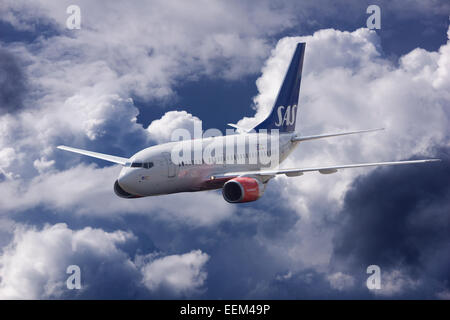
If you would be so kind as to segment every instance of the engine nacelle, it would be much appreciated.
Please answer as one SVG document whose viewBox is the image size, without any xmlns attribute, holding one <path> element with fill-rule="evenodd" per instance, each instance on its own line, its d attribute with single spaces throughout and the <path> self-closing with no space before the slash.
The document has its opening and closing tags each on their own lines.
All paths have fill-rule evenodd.
<svg viewBox="0 0 450 320">
<path fill-rule="evenodd" d="M 254 201 L 261 197 L 265 189 L 265 185 L 258 180 L 250 177 L 238 177 L 230 180 L 225 183 L 222 189 L 222 193 L 224 198 L 227 202 L 233 203 L 237 203 L 248 202 Z"/>
</svg>

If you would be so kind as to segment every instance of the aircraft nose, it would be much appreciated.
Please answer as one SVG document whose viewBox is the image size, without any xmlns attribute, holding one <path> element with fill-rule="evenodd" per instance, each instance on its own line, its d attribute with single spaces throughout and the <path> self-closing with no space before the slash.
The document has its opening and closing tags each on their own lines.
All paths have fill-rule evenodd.
<svg viewBox="0 0 450 320">
<path fill-rule="evenodd" d="M 139 198 L 143 196 L 136 190 L 137 177 L 132 170 L 128 170 L 128 168 L 123 168 L 119 176 L 114 185 L 114 191 L 117 196 L 130 199 L 135 198 Z"/>
<path fill-rule="evenodd" d="M 120 173 L 119 177 L 118 178 L 118 183 L 122 189 L 123 189 L 126 191 L 130 190 L 132 188 L 130 188 L 133 182 L 133 178 L 131 173 L 128 169 L 127 171 L 128 168 L 123 168 Z"/>
</svg>

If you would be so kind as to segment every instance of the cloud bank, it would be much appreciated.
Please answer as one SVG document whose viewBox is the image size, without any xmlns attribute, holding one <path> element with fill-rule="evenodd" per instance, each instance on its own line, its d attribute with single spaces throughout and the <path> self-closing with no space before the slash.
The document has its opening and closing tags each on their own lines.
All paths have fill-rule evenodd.
<svg viewBox="0 0 450 320">
<path fill-rule="evenodd" d="M 450 42 L 444 43 L 436 50 L 414 49 L 396 59 L 386 55 L 379 35 L 368 30 L 342 31 L 330 28 L 313 28 L 322 18 L 309 18 L 300 23 L 294 12 L 314 12 L 314 6 L 263 2 L 256 7 L 246 2 L 199 1 L 196 6 L 164 1 L 143 2 L 134 6 L 111 2 L 106 15 L 103 1 L 81 1 L 83 28 L 75 33 L 64 30 L 67 2 L 7 1 L 0 11 L 0 20 L 33 36 L 31 41 L 0 42 L 0 54 L 8 64 L 0 64 L 5 78 L 0 78 L 0 119 L 0 298 L 8 298 L 304 298 L 449 298 L 448 241 L 448 182 Z M 241 126 L 250 126 L 263 118 L 271 107 L 297 41 L 307 42 L 297 124 L 302 135 L 386 126 L 387 132 L 301 144 L 283 166 L 292 167 L 425 157 L 442 157 L 443 163 L 417 167 L 345 170 L 334 175 L 307 174 L 298 178 L 279 177 L 271 181 L 264 197 L 254 203 L 232 207 L 216 192 L 183 194 L 127 201 L 116 197 L 111 190 L 120 168 L 58 151 L 54 146 L 64 144 L 127 157 L 152 143 L 167 141 L 175 127 L 191 128 L 202 120 L 186 111 L 169 111 L 146 128 L 136 120 L 139 111 L 132 98 L 169 104 L 176 95 L 176 85 L 203 77 L 226 82 L 257 74 L 258 92 L 253 101 L 256 117 L 242 119 Z M 446 8 L 439 2 L 415 2 L 401 13 L 402 20 L 420 13 L 430 17 Z M 383 290 L 375 293 L 365 287 L 367 265 L 380 264 Z M 65 286 L 67 265 L 78 264 L 82 272 L 82 291 L 68 291 Z M 333 5 L 323 15 L 334 16 Z M 287 34 L 304 34 L 290 38 Z M 293 33 L 294 26 L 303 26 Z"/>
<path fill-rule="evenodd" d="M 203 268 L 209 256 L 199 250 L 184 254 L 159 257 L 150 262 L 144 262 L 139 256 L 134 262 L 121 246 L 129 242 L 138 241 L 132 233 L 122 231 L 106 232 L 100 229 L 85 228 L 80 230 L 71 230 L 65 223 L 45 226 L 42 230 L 20 226 L 15 230 L 13 241 L 5 248 L 0 260 L 0 299 L 37 299 L 85 297 L 96 298 L 132 298 L 141 295 L 150 297 L 154 294 L 160 294 L 167 289 L 176 296 L 188 293 L 192 290 L 201 290 L 207 275 Z M 75 265 L 80 266 L 81 290 L 68 290 L 66 284 L 70 274 L 66 273 L 67 266 Z"/>
</svg>

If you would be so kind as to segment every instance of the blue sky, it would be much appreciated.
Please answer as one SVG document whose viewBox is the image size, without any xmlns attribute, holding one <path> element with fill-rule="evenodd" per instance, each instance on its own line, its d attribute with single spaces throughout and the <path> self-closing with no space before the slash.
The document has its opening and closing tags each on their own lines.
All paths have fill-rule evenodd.
<svg viewBox="0 0 450 320">
<path fill-rule="evenodd" d="M 154 0 L 127 4 L 116 1 L 78 1 L 82 18 L 81 30 L 65 29 L 67 1 L 6 1 L 0 10 L 0 193 L 0 298 L 52 299 L 57 298 L 112 298 L 149 299 L 161 298 L 238 299 L 249 298 L 318 299 L 337 298 L 409 298 L 450 299 L 449 220 L 449 119 L 450 47 L 448 37 L 450 7 L 446 1 L 314 1 L 259 1 L 198 1 L 190 2 Z M 254 203 L 228 205 L 217 191 L 146 198 L 131 201 L 117 198 L 111 189 L 120 168 L 101 161 L 56 151 L 55 145 L 63 144 L 128 157 L 143 147 L 167 141 L 172 130 L 202 122 L 203 128 L 225 129 L 228 122 L 248 125 L 264 118 L 272 104 L 294 46 L 299 40 L 307 43 L 297 124 L 301 133 L 311 134 L 385 126 L 386 133 L 305 143 L 282 165 L 288 167 L 431 157 L 443 158 L 442 163 L 433 165 L 346 171 L 333 175 L 307 175 L 296 178 L 279 177 L 271 181 L 263 197 Z M 367 5 L 378 4 L 381 9 L 381 29 L 375 32 L 365 29 Z M 367 265 L 380 265 L 383 289 L 372 291 L 365 286 Z M 65 285 L 67 265 L 81 266 L 82 290 L 68 290 Z"/>
</svg>

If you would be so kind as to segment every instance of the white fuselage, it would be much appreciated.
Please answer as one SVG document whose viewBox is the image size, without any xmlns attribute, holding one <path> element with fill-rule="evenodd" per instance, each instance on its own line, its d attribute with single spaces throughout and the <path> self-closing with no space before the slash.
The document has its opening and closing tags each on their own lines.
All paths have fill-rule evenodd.
<svg viewBox="0 0 450 320">
<path fill-rule="evenodd" d="M 277 156 L 273 155 L 269 136 L 261 133 L 249 133 L 247 134 L 220 136 L 200 139 L 166 143 L 144 149 L 132 156 L 119 175 L 118 183 L 123 190 L 135 196 L 149 196 L 182 192 L 187 192 L 207 190 L 221 188 L 223 183 L 206 183 L 212 176 L 226 173 L 242 171 L 257 171 L 263 168 L 273 168 L 279 165 L 290 153 L 299 142 L 292 142 L 293 133 L 283 133 L 278 136 L 278 148 L 279 152 Z M 184 152 L 185 158 L 178 157 L 179 150 L 190 150 L 188 153 Z M 210 152 L 216 146 L 224 152 Z M 267 141 L 259 145 L 257 141 Z M 268 158 L 272 159 L 269 163 Z"/>
</svg>

